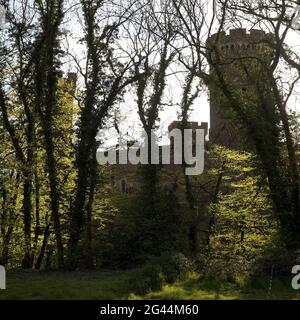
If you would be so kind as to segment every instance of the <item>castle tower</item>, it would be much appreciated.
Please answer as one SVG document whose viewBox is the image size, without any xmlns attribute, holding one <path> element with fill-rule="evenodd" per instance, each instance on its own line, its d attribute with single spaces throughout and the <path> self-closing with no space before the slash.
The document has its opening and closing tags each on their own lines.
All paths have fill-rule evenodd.
<svg viewBox="0 0 300 320">
<path fill-rule="evenodd" d="M 268 44 L 271 36 L 260 30 L 252 30 L 248 32 L 244 29 L 232 29 L 229 34 L 222 32 L 212 35 L 207 41 L 207 52 L 210 56 L 212 64 L 210 67 L 210 73 L 214 79 L 215 73 L 215 69 L 213 65 L 217 65 L 217 68 L 221 71 L 226 82 L 231 91 L 243 101 L 251 98 L 251 93 L 258 81 L 268 83 L 263 81 L 264 76 L 263 66 L 271 63 L 273 54 Z M 225 108 L 223 104 L 227 103 L 225 98 L 218 86 L 213 83 L 209 84 L 210 96 L 210 140 L 212 144 L 219 144 L 229 148 L 240 149 L 240 135 L 238 125 L 231 120 L 232 114 L 230 108 Z M 216 83 L 219 81 L 216 76 Z M 245 71 L 247 68 L 247 76 Z"/>
</svg>

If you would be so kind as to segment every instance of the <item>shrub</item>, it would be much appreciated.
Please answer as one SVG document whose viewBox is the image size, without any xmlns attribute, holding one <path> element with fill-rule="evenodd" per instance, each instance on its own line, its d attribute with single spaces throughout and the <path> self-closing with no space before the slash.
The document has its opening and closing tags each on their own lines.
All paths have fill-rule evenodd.
<svg viewBox="0 0 300 320">
<path fill-rule="evenodd" d="M 157 291 L 161 290 L 164 282 L 164 277 L 160 265 L 155 263 L 148 263 L 143 267 L 131 276 L 129 280 L 129 284 L 132 290 L 135 294 L 144 295 L 152 291 Z"/>
<path fill-rule="evenodd" d="M 167 283 L 173 283 L 178 280 L 180 279 L 184 279 L 187 275 L 189 273 L 193 271 L 194 269 L 192 262 L 181 253 L 179 252 L 166 252 L 161 255 L 159 259 L 161 268 L 164 275 Z"/>
</svg>

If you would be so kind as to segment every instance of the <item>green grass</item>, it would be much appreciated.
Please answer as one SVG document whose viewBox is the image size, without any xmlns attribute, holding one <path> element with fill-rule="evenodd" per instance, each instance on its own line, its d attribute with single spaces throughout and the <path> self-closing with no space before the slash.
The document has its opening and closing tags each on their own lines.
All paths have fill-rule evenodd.
<svg viewBox="0 0 300 320">
<path fill-rule="evenodd" d="M 99 300 L 104 299 L 169 299 L 167 300 L 180 299 L 188 300 L 197 299 L 203 300 L 214 299 L 300 299 L 300 292 L 292 290 L 288 281 L 273 280 L 272 289 L 269 293 L 269 279 L 261 279 L 249 282 L 239 286 L 227 283 L 220 283 L 215 280 L 205 281 L 200 281 L 197 275 L 191 275 L 188 280 L 178 282 L 172 285 L 165 285 L 161 291 L 150 293 L 143 297 L 134 295 L 130 289 L 130 285 L 128 280 L 134 271 L 100 271 L 102 272 L 80 273 L 30 272 L 8 273 L 7 278 L 7 290 L 0 291 L 0 299 L 64 299 L 95 299 Z"/>
<path fill-rule="evenodd" d="M 285 300 L 300 299 L 300 291 L 298 292 L 289 287 L 289 283 L 277 280 L 273 280 L 272 287 L 269 291 L 270 284 L 268 279 L 257 279 L 243 285 L 243 286 L 226 282 L 221 282 L 214 280 L 199 281 L 198 277 L 195 276 L 185 281 L 178 282 L 172 285 L 165 285 L 162 291 L 150 293 L 144 297 L 148 299 L 172 299 L 195 300 L 261 300 L 274 299 Z"/>
<path fill-rule="evenodd" d="M 102 272 L 80 273 L 57 273 L 53 272 L 49 273 L 42 272 L 40 273 L 36 272 L 23 273 L 12 273 L 7 275 L 7 290 L 3 291 L 0 291 L 0 299 L 124 299 L 129 295 L 127 282 L 128 272 Z"/>
</svg>

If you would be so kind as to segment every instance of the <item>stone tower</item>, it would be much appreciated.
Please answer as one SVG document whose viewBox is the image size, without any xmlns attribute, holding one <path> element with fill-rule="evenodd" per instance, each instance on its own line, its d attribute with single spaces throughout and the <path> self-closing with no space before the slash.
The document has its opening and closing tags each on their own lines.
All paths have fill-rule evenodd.
<svg viewBox="0 0 300 320">
<path fill-rule="evenodd" d="M 227 35 L 224 31 L 213 35 L 207 40 L 207 51 L 211 58 L 212 63 L 218 66 L 231 90 L 236 90 L 235 92 L 244 99 L 249 98 L 256 79 L 261 79 L 264 77 L 262 69 L 259 65 L 266 64 L 270 64 L 272 59 L 272 51 L 269 46 L 270 36 L 261 30 L 252 30 L 248 32 L 244 29 L 232 29 Z M 239 128 L 230 120 L 231 116 L 229 108 L 224 108 L 224 98 L 217 87 L 212 84 L 209 86 L 210 92 L 210 139 L 211 143 L 223 145 L 229 148 L 240 149 L 240 139 Z M 246 79 L 241 69 L 246 65 L 251 77 L 254 81 L 249 81 L 249 75 Z M 210 66 L 212 76 L 214 76 L 214 67 Z"/>
</svg>

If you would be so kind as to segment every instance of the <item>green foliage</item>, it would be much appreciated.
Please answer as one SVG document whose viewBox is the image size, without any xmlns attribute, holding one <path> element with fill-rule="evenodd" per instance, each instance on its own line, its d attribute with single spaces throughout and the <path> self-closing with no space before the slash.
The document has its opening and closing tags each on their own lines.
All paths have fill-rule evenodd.
<svg viewBox="0 0 300 320">
<path fill-rule="evenodd" d="M 193 263 L 186 257 L 180 252 L 166 252 L 161 254 L 161 255 L 158 259 L 164 275 L 165 279 L 167 283 L 171 284 L 177 281 L 178 280 L 182 280 L 187 277 L 187 275 L 193 271 L 194 269 Z"/>
<path fill-rule="evenodd" d="M 250 153 L 233 151 L 228 150 L 217 147 L 210 156 L 213 157 L 220 157 L 226 164 L 226 168 L 223 174 L 223 184 L 217 202 L 210 204 L 210 215 L 213 219 L 214 223 L 211 232 L 211 236 L 209 250 L 205 258 L 206 262 L 205 273 L 215 276 L 229 278 L 233 279 L 242 274 L 251 273 L 256 263 L 257 259 L 263 255 L 268 246 L 275 245 L 277 232 L 276 227 L 276 222 L 273 216 L 272 209 L 269 199 L 268 191 L 265 185 L 261 184 L 260 178 L 253 166 L 253 157 Z"/>
<path fill-rule="evenodd" d="M 159 291 L 163 288 L 164 278 L 160 264 L 154 263 L 148 263 L 137 271 L 129 278 L 129 282 L 131 290 L 135 293 L 140 295 L 144 295 L 152 291 Z"/>
<path fill-rule="evenodd" d="M 151 204 L 144 191 L 136 195 L 116 195 L 111 190 L 110 196 L 95 203 L 96 210 L 97 231 L 97 245 L 99 256 L 99 262 L 105 266 L 126 268 L 127 267 L 145 263 L 151 256 L 160 256 L 162 252 L 171 251 L 187 252 L 189 247 L 188 230 L 189 226 L 185 221 L 187 215 L 184 211 L 178 204 L 175 193 L 171 190 L 163 190 L 157 192 L 155 198 Z"/>
<path fill-rule="evenodd" d="M 159 257 L 155 256 L 149 258 L 148 262 L 130 279 L 131 287 L 134 293 L 138 294 L 143 295 L 151 291 L 158 291 L 162 289 L 162 284 L 166 282 L 166 283 L 170 284 L 174 283 L 179 280 L 184 280 L 193 272 L 194 268 L 193 263 L 180 252 L 163 252 Z"/>
</svg>

